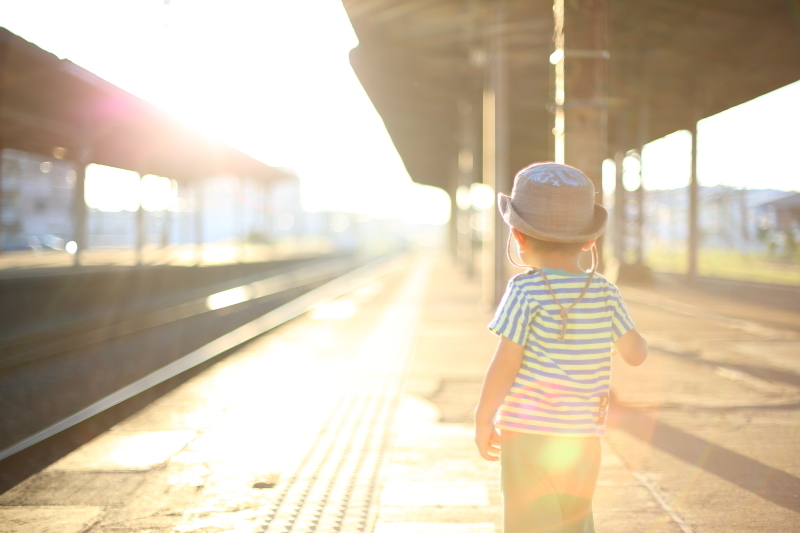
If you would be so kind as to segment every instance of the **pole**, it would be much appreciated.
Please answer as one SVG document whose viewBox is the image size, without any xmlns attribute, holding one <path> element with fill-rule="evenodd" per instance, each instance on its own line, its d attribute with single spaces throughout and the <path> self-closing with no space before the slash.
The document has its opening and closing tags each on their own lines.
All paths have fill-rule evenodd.
<svg viewBox="0 0 800 533">
<path fill-rule="evenodd" d="M 196 253 L 197 260 L 195 265 L 199 266 L 202 262 L 203 258 L 203 222 L 204 200 L 203 181 L 198 178 L 192 183 L 192 188 L 194 199 L 194 221 Z"/>
<path fill-rule="evenodd" d="M 504 37 L 505 13 L 506 6 L 504 0 L 495 0 L 495 25 L 492 46 L 494 59 L 491 64 L 492 85 L 495 89 L 495 169 L 494 173 L 495 187 L 495 197 L 498 192 L 511 194 L 511 186 L 508 165 L 509 146 L 508 137 L 508 111 L 507 70 Z M 507 282 L 507 266 L 506 251 L 509 229 L 496 207 L 493 207 L 494 223 L 494 303 L 498 304 L 505 290 Z"/>
<path fill-rule="evenodd" d="M 234 213 L 239 213 L 239 230 L 239 245 L 238 262 L 243 262 L 246 256 L 247 234 L 247 213 L 246 211 L 247 205 L 244 200 L 245 196 L 245 177 L 236 177 L 239 183 L 238 189 L 233 193 Z M 237 195 L 241 195 L 241 199 Z"/>
<path fill-rule="evenodd" d="M 0 114 L 0 255 L 3 251 L 3 235 L 4 231 L 3 222 L 3 212 L 2 208 L 3 200 L 3 152 L 5 145 L 5 140 L 6 130 L 2 112 Z M 0 49 L 0 109 L 4 109 L 5 91 L 5 79 L 7 55 L 8 46 L 2 46 Z"/>
<path fill-rule="evenodd" d="M 645 240 L 644 237 L 645 215 L 645 193 L 643 175 L 644 177 L 644 158 L 643 160 L 644 147 L 648 140 L 650 124 L 649 85 L 649 78 L 647 68 L 647 59 L 644 54 L 642 57 L 642 89 L 640 97 L 638 128 L 638 148 L 640 168 L 639 177 L 640 177 L 639 186 L 636 191 L 636 199 L 638 208 L 637 227 L 637 246 L 636 265 L 643 265 L 645 264 L 644 253 Z"/>
<path fill-rule="evenodd" d="M 0 122 L 0 255 L 3 251 L 3 211 L 2 207 L 3 203 L 3 182 L 4 160 L 3 150 L 2 127 L 2 122 Z M 2 104 L 2 89 L 0 89 L 0 104 Z M 2 74 L 0 74 L 0 83 L 2 83 Z M 2 62 L 0 62 L 0 70 L 2 70 Z"/>
<path fill-rule="evenodd" d="M 699 201 L 699 187 L 697 173 L 697 122 L 696 117 L 692 120 L 691 131 L 692 140 L 691 155 L 691 173 L 689 187 L 689 195 L 688 224 L 689 228 L 688 241 L 688 257 L 687 280 L 689 284 L 693 284 L 697 282 L 698 270 L 699 226 L 698 223 Z"/>
<path fill-rule="evenodd" d="M 602 162 L 606 155 L 607 135 L 606 83 L 609 54 L 607 29 L 608 7 L 607 0 L 555 0 L 554 13 L 556 22 L 555 47 L 560 56 L 551 56 L 551 61 L 555 61 L 556 73 L 555 101 L 557 114 L 557 121 L 554 129 L 556 152 L 556 162 L 559 162 L 559 142 L 563 142 L 564 162 L 583 171 L 593 183 L 596 191 L 601 191 L 601 174 Z M 559 86 L 559 69 L 563 69 L 563 86 Z M 563 120 L 563 129 L 559 129 L 559 115 Z"/>
<path fill-rule="evenodd" d="M 87 246 L 87 211 L 85 201 L 85 193 L 86 163 L 84 157 L 79 157 L 75 169 L 76 174 L 73 201 L 73 210 L 74 238 L 77 245 L 77 249 L 73 257 L 74 266 L 79 267 L 82 262 L 82 255 L 84 250 Z"/>
<path fill-rule="evenodd" d="M 474 164 L 475 144 L 475 113 L 469 99 L 465 98 L 459 104 L 460 128 L 460 149 L 458 155 L 458 186 L 456 190 L 456 200 L 459 192 L 464 196 L 475 179 Z M 469 279 L 473 277 L 472 229 L 470 224 L 471 206 L 464 202 L 463 196 L 459 207 L 459 201 L 454 201 L 454 216 L 456 223 L 459 265 L 464 268 Z"/>
<path fill-rule="evenodd" d="M 495 172 L 495 94 L 491 88 L 485 88 L 483 98 L 483 183 L 496 191 Z M 494 203 L 489 208 L 489 213 L 484 218 L 484 224 L 482 236 L 481 270 L 482 284 L 482 300 L 487 305 L 493 305 L 495 298 L 494 290 L 495 264 L 494 260 L 495 218 L 493 211 Z"/>
<path fill-rule="evenodd" d="M 501 190 L 509 194 L 507 162 L 508 151 L 506 105 L 505 60 L 503 52 L 503 30 L 505 3 L 501 0 L 496 0 L 493 9 L 492 23 L 487 36 L 489 47 L 486 64 L 483 95 L 483 182 L 491 188 L 494 196 Z M 484 218 L 485 225 L 483 235 L 482 260 L 482 299 L 486 305 L 493 306 L 497 304 L 505 289 L 505 241 L 508 231 L 493 201 Z"/>
<path fill-rule="evenodd" d="M 618 265 L 623 266 L 625 259 L 625 243 L 627 235 L 625 206 L 626 198 L 626 192 L 624 188 L 623 177 L 623 165 L 625 153 L 621 151 L 617 151 L 614 158 L 615 164 L 615 182 L 613 222 L 614 230 L 614 256 L 618 262 Z"/>
<path fill-rule="evenodd" d="M 161 248 L 164 249 L 169 245 L 171 234 L 172 223 L 170 206 L 170 202 L 168 202 L 164 210 L 163 215 L 162 231 Z M 174 180 L 170 180 L 170 201 L 174 190 L 176 186 Z"/>
<path fill-rule="evenodd" d="M 457 169 L 454 174 L 448 182 L 448 187 L 447 192 L 450 198 L 450 211 L 451 215 L 448 224 L 448 247 L 454 262 L 457 267 L 460 263 L 462 246 L 459 229 L 460 215 L 460 211 L 456 199 L 459 186 L 459 172 Z"/>
<path fill-rule="evenodd" d="M 142 265 L 144 261 L 143 254 L 143 250 L 145 243 L 144 211 L 142 204 L 143 194 L 142 181 L 143 175 L 138 172 L 139 178 L 139 205 L 135 214 L 136 250 L 136 265 Z"/>
</svg>

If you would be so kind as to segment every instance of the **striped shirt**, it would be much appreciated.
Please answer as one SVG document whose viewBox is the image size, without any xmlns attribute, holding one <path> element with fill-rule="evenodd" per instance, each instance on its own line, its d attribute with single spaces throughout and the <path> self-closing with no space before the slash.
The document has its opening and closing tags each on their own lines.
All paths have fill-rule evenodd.
<svg viewBox="0 0 800 533">
<path fill-rule="evenodd" d="M 541 273 L 533 271 L 512 278 L 489 329 L 524 347 L 523 362 L 515 380 L 500 409 L 497 427 L 518 432 L 565 436 L 603 436 L 610 388 L 611 344 L 634 327 L 618 289 L 601 275 L 595 275 L 584 297 L 569 313 L 567 329 L 563 340 L 558 340 L 562 324 L 559 307 L 547 287 Z M 568 307 L 581 293 L 588 274 L 570 274 L 560 270 L 543 269 L 554 293 L 563 307 Z"/>
</svg>

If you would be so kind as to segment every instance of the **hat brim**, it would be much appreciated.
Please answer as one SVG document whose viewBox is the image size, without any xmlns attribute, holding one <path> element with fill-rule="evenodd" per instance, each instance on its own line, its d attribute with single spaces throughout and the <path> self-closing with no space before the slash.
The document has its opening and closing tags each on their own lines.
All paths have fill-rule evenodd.
<svg viewBox="0 0 800 533">
<path fill-rule="evenodd" d="M 591 226 L 583 233 L 579 234 L 565 234 L 547 233 L 539 230 L 529 224 L 519 216 L 513 208 L 512 199 L 507 195 L 500 193 L 498 195 L 498 208 L 504 221 L 510 226 L 531 237 L 542 240 L 552 242 L 573 243 L 586 242 L 595 239 L 601 235 L 605 229 L 608 218 L 608 212 L 602 205 L 595 203 L 593 217 Z"/>
</svg>

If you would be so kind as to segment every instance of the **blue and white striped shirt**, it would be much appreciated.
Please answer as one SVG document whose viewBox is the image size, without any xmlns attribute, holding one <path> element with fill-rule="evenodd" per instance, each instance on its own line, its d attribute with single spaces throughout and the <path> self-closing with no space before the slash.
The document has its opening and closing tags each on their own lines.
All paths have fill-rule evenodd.
<svg viewBox="0 0 800 533">
<path fill-rule="evenodd" d="M 604 434 L 610 383 L 612 343 L 635 326 L 616 287 L 599 274 L 595 275 L 584 297 L 569 313 L 567 329 L 563 340 L 559 340 L 562 322 L 560 310 L 540 273 L 532 272 L 513 277 L 488 329 L 524 347 L 524 358 L 519 372 L 500 409 L 497 426 L 511 431 L 564 436 L 600 436 Z M 588 274 L 570 274 L 560 270 L 543 269 L 554 293 L 565 308 L 572 304 L 582 291 Z"/>
</svg>

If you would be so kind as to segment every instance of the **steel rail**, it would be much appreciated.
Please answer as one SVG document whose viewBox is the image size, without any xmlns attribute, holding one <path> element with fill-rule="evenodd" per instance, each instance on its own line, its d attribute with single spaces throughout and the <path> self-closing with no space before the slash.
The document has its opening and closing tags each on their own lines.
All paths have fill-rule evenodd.
<svg viewBox="0 0 800 533">
<path fill-rule="evenodd" d="M 279 261 L 284 265 L 270 266 L 263 272 L 246 274 L 236 278 L 213 282 L 207 285 L 191 287 L 175 292 L 149 296 L 146 300 L 137 300 L 122 306 L 104 310 L 105 312 L 94 311 L 78 317 L 62 317 L 45 330 L 29 331 L 0 340 L 0 352 L 21 351 L 45 341 L 53 341 L 140 317 L 146 314 L 202 298 L 212 294 L 265 279 L 265 278 L 322 263 L 328 263 L 346 258 L 338 255 L 329 257 L 312 257 L 297 260 Z"/>
<path fill-rule="evenodd" d="M 318 306 L 368 283 L 401 267 L 405 263 L 406 255 L 395 255 L 378 259 L 324 284 L 242 326 L 212 341 L 167 365 L 93 403 L 70 416 L 0 451 L 0 460 L 5 459 L 63 431 L 190 369 L 212 359 L 257 337 L 282 324 L 307 312 Z M 269 283 L 260 287 L 267 291 Z"/>
<path fill-rule="evenodd" d="M 33 346 L 23 346 L 16 350 L 7 348 L 0 361 L 0 369 L 41 358 L 55 355 L 119 337 L 214 311 L 237 304 L 254 301 L 286 291 L 329 279 L 352 268 L 353 260 L 338 259 L 325 263 L 302 267 L 295 267 L 288 271 L 235 287 L 163 309 L 152 311 L 114 323 L 81 331 L 69 333 Z"/>
</svg>

